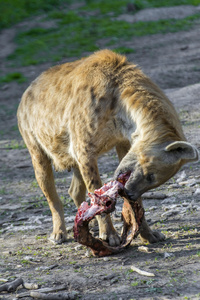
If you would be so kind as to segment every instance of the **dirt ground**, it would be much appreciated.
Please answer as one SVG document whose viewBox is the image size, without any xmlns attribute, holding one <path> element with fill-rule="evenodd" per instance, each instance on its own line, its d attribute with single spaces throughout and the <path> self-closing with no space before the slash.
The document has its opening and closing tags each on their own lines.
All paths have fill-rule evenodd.
<svg viewBox="0 0 200 300">
<path fill-rule="evenodd" d="M 187 165 L 173 178 L 165 184 L 150 193 L 143 195 L 147 219 L 152 228 L 162 231 L 166 236 L 166 241 L 155 244 L 142 244 L 139 239 L 134 240 L 130 247 L 119 254 L 102 258 L 94 258 L 86 248 L 73 241 L 73 225 L 76 209 L 67 192 L 72 174 L 67 172 L 55 173 L 57 188 L 65 207 L 65 216 L 69 238 L 68 242 L 61 245 L 54 245 L 47 239 L 52 229 L 51 215 L 45 199 L 37 185 L 28 151 L 23 145 L 22 140 L 17 129 L 16 111 L 20 98 L 28 83 L 18 84 L 14 82 L 0 86 L 0 213 L 0 284 L 22 276 L 24 281 L 38 284 L 43 288 L 57 287 L 64 283 L 68 292 L 76 291 L 78 295 L 71 294 L 70 298 L 91 299 L 180 299 L 200 299 L 200 168 L 200 163 Z M 160 34 L 132 39 L 122 45 L 136 49 L 135 53 L 127 55 L 130 61 L 137 63 L 167 94 L 177 109 L 186 135 L 189 141 L 200 149 L 200 25 L 188 31 L 175 33 Z M 5 58 L 15 47 L 13 39 L 18 26 L 1 31 L 0 38 L 0 69 L 6 73 L 17 71 L 7 66 Z M 109 181 L 118 163 L 114 150 L 99 159 L 100 172 L 104 181 Z M 37 66 L 24 67 L 18 70 L 23 72 L 30 82 L 42 71 L 52 64 L 44 64 Z M 116 228 L 120 230 L 121 226 L 120 211 L 123 204 L 119 201 L 112 216 Z M 0 292 L 0 299 L 15 299 L 17 295 L 28 291 L 21 287 L 15 293 Z M 156 275 L 149 277 L 131 271 L 131 265 Z M 28 294 L 23 299 L 32 299 Z"/>
</svg>

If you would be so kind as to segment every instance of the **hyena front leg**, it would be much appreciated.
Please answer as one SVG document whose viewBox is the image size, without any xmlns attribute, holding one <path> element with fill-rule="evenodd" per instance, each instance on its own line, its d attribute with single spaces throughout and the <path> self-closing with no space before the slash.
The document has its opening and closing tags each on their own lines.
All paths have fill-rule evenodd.
<svg viewBox="0 0 200 300">
<path fill-rule="evenodd" d="M 30 152 L 35 173 L 36 178 L 38 183 L 48 202 L 52 215 L 53 227 L 53 231 L 50 237 L 50 240 L 56 243 L 61 243 L 67 240 L 67 235 L 64 218 L 64 211 L 62 203 L 57 194 L 55 186 L 53 172 L 51 162 L 45 153 L 33 138 L 29 134 L 29 136 L 25 141 Z"/>
<path fill-rule="evenodd" d="M 165 235 L 160 232 L 155 230 L 151 230 L 144 216 L 141 226 L 140 233 L 140 239 L 144 242 L 155 243 L 160 241 L 164 241 L 165 239 Z M 142 198 L 141 200 L 139 200 L 141 206 L 143 206 L 142 202 Z"/>
<path fill-rule="evenodd" d="M 94 190 L 99 188 L 103 185 L 102 184 L 99 173 L 96 159 L 89 159 L 87 158 L 86 160 L 82 158 L 80 161 L 83 163 L 79 163 L 79 167 L 88 192 L 94 192 Z M 104 240 L 108 241 L 108 243 L 112 246 L 116 246 L 120 244 L 120 238 L 113 226 L 110 215 L 106 214 L 105 215 L 97 216 L 97 219 L 99 227 L 99 237 Z"/>
</svg>

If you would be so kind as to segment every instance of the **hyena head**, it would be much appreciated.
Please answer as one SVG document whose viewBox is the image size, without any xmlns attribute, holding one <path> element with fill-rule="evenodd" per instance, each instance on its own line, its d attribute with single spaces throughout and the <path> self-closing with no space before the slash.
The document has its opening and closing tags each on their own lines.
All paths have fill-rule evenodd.
<svg viewBox="0 0 200 300">
<path fill-rule="evenodd" d="M 127 174 L 129 178 L 125 185 L 126 191 L 130 198 L 130 199 L 135 200 L 145 192 L 162 184 L 172 177 L 180 168 L 185 163 L 193 161 L 197 161 L 199 157 L 198 150 L 193 146 L 189 143 L 184 141 L 174 141 L 176 142 L 166 143 L 162 145 L 156 145 L 147 150 L 141 150 L 140 146 L 137 150 L 133 145 L 127 154 L 123 159 L 119 165 L 115 173 L 116 180 L 120 174 Z"/>
</svg>

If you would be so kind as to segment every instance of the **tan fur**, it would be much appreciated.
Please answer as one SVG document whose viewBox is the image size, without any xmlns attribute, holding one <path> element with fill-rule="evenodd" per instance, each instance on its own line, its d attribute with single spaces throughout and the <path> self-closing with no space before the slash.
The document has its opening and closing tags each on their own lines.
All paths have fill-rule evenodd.
<svg viewBox="0 0 200 300">
<path fill-rule="evenodd" d="M 125 57 L 114 53 L 108 50 L 102 50 L 88 57 L 72 63 L 68 63 L 51 68 L 39 76 L 24 93 L 18 111 L 18 117 L 19 129 L 30 152 L 37 180 L 49 203 L 53 218 L 53 232 L 52 239 L 63 242 L 66 238 L 63 208 L 55 189 L 51 164 L 59 171 L 74 168 L 74 174 L 69 192 L 78 207 L 85 198 L 86 189 L 91 192 L 102 185 L 97 165 L 98 156 L 116 146 L 120 162 L 118 171 L 132 163 L 129 159 L 134 152 L 134 158 L 140 166 L 144 175 L 153 172 L 158 180 L 150 188 L 160 184 L 172 176 L 186 160 L 179 160 L 170 164 L 166 159 L 162 159 L 162 155 L 157 157 L 160 147 L 164 147 L 173 142 L 185 140 L 178 117 L 171 103 L 159 88 L 135 65 L 128 62 Z M 110 245 L 120 243 L 109 216 L 104 219 L 99 217 L 100 235 L 103 239 L 109 239 Z M 146 236 L 151 234 L 149 227 L 146 231 Z"/>
</svg>

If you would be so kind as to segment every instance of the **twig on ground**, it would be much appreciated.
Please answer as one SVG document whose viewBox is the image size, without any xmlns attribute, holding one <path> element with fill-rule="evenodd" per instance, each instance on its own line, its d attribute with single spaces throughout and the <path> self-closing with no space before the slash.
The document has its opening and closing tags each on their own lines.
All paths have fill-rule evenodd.
<svg viewBox="0 0 200 300">
<path fill-rule="evenodd" d="M 14 292 L 17 288 L 19 286 L 22 284 L 23 284 L 23 279 L 21 278 L 17 278 L 17 279 L 11 282 L 8 282 L 0 286 L 0 292 L 5 291 L 10 292 Z"/>
<path fill-rule="evenodd" d="M 34 283 L 23 282 L 23 286 L 25 289 L 32 290 L 36 290 L 40 288 L 40 286 L 38 284 Z"/>
<path fill-rule="evenodd" d="M 60 285 L 60 286 L 49 288 L 42 288 L 37 290 L 37 292 L 41 293 L 39 294 L 44 293 L 48 293 L 60 291 L 67 289 L 67 286 L 65 285 Z M 17 293 L 16 298 L 21 298 L 30 296 L 30 293 L 32 292 L 23 292 L 25 293 L 18 294 Z"/>
<path fill-rule="evenodd" d="M 30 294 L 30 296 L 37 299 L 46 300 L 71 300 L 76 298 L 78 294 L 79 293 L 75 291 L 69 292 L 62 292 L 58 293 L 48 294 L 41 293 L 37 291 L 31 291 Z"/>
<path fill-rule="evenodd" d="M 134 266 L 131 266 L 131 270 L 137 272 L 138 274 L 151 277 L 152 275 L 152 277 L 156 275 L 155 274 L 145 271 L 141 270 L 138 268 Z"/>
</svg>

